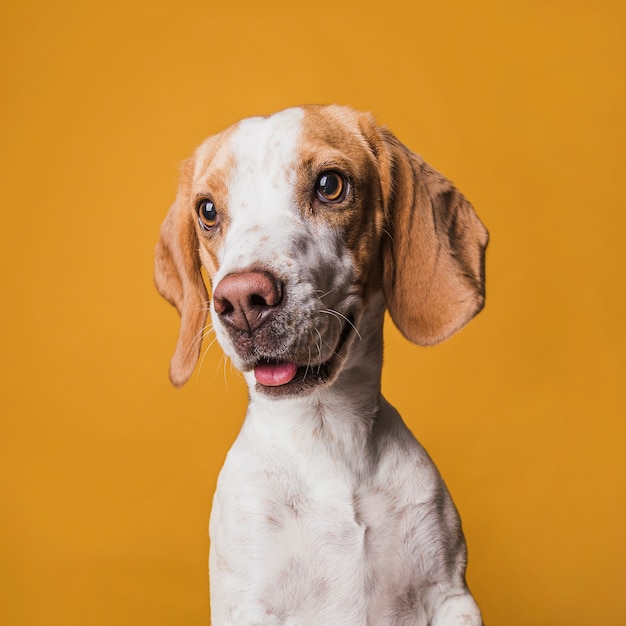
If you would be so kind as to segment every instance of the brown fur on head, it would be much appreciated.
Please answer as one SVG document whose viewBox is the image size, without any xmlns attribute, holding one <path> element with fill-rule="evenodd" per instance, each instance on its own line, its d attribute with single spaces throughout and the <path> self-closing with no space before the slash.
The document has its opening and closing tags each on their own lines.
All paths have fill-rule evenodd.
<svg viewBox="0 0 626 626">
<path fill-rule="evenodd" d="M 432 345 L 442 341 L 461 328 L 482 309 L 485 299 L 484 261 L 489 235 L 470 204 L 451 182 L 405 146 L 389 130 L 377 128 L 370 120 L 364 119 L 363 129 L 377 155 L 385 205 L 385 227 L 387 234 L 381 241 L 384 274 L 383 285 L 386 303 L 393 320 L 406 338 L 420 345 Z"/>
<path fill-rule="evenodd" d="M 208 294 L 202 278 L 199 251 L 199 244 L 189 207 L 193 202 L 190 196 L 193 173 L 193 160 L 188 160 L 183 164 L 177 197 L 161 227 L 161 235 L 155 251 L 155 283 L 160 294 L 176 307 L 181 317 L 181 323 L 179 337 L 175 352 L 170 364 L 170 379 L 174 385 L 181 386 L 189 380 L 198 359 L 201 346 L 202 334 L 208 312 Z"/>
<path fill-rule="evenodd" d="M 378 181 L 368 182 L 366 193 L 382 202 L 370 219 L 376 219 L 379 226 L 374 231 L 366 230 L 367 216 L 345 231 L 359 241 L 351 247 L 356 251 L 364 246 L 380 246 L 380 255 L 363 252 L 354 258 L 382 258 L 382 285 L 387 306 L 394 322 L 406 338 L 420 345 L 430 345 L 440 342 L 459 329 L 482 309 L 485 296 L 484 257 L 489 235 L 467 200 L 450 182 L 397 140 L 393 134 L 377 125 L 371 115 L 358 113 L 346 107 L 306 107 L 303 136 L 312 131 L 316 137 L 324 127 L 324 142 L 331 142 L 347 132 L 355 132 L 360 138 L 350 149 L 358 145 L 370 153 L 360 162 L 369 164 L 363 175 L 378 177 Z M 190 378 L 198 358 L 208 311 L 208 295 L 202 276 L 193 192 L 194 169 L 205 170 L 208 164 L 189 160 L 183 165 L 178 194 L 161 228 L 161 237 L 156 249 L 155 280 L 159 292 L 176 307 L 181 316 L 180 335 L 170 367 L 170 379 L 179 387 Z M 203 152 L 205 162 L 229 138 L 232 128 L 209 141 L 209 149 Z M 370 268 L 358 268 L 365 273 L 380 276 Z M 378 242 L 372 238 L 373 232 L 382 233 Z M 337 124 L 337 133 L 331 132 L 333 124 Z M 210 275 L 215 272 L 216 267 L 208 267 Z M 340 140 L 336 148 L 343 148 Z"/>
</svg>

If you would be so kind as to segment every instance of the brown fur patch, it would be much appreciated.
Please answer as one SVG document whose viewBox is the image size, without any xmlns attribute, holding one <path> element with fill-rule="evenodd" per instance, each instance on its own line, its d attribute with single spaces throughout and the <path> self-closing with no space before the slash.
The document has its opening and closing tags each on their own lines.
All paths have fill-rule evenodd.
<svg viewBox="0 0 626 626">
<path fill-rule="evenodd" d="M 229 182 L 236 165 L 234 156 L 228 146 L 228 139 L 238 126 L 234 126 L 213 137 L 209 138 L 196 152 L 196 161 L 192 186 L 193 201 L 186 209 L 191 215 L 194 223 L 201 248 L 200 254 L 211 280 L 219 268 L 218 251 L 230 224 L 228 201 Z M 199 225 L 197 217 L 197 204 L 204 199 L 211 199 L 219 215 L 219 224 L 211 230 L 205 230 Z"/>
<path fill-rule="evenodd" d="M 298 204 L 304 210 L 309 211 L 311 220 L 325 223 L 341 232 L 350 252 L 355 270 L 354 283 L 360 286 L 364 296 L 380 285 L 381 272 L 379 254 L 379 243 L 383 228 L 384 218 L 382 193 L 375 153 L 362 129 L 371 127 L 373 121 L 369 115 L 356 112 L 344 107 L 333 106 L 329 107 L 305 107 L 302 138 L 300 146 L 301 156 L 298 174 L 299 185 L 297 191 Z M 335 204 L 322 202 L 316 197 L 315 183 L 320 173 L 326 170 L 336 170 L 349 181 L 350 188 L 344 200 Z"/>
</svg>

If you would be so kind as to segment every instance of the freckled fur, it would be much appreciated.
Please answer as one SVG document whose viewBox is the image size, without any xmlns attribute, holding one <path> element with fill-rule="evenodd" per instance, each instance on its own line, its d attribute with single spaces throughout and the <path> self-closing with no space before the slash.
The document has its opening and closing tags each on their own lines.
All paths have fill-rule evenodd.
<svg viewBox="0 0 626 626">
<path fill-rule="evenodd" d="M 160 292 L 182 312 L 181 333 L 170 373 L 174 384 L 183 384 L 190 375 L 200 346 L 193 341 L 206 323 L 202 314 L 189 314 L 188 307 L 206 308 L 208 297 L 200 278 L 200 265 L 205 265 L 214 289 L 233 272 L 268 271 L 283 284 L 284 299 L 261 328 L 245 334 L 226 327 L 211 305 L 212 323 L 223 350 L 243 372 L 251 395 L 246 419 L 220 473 L 211 516 L 211 602 L 213 626 L 257 624 L 379 626 L 479 626 L 483 621 L 465 582 L 466 548 L 457 511 L 435 466 L 394 409 L 380 394 L 383 319 L 386 306 L 405 336 L 418 343 L 435 343 L 455 332 L 481 309 L 484 299 L 484 251 L 488 235 L 469 204 L 450 183 L 368 116 L 340 106 L 293 108 L 268 117 L 247 119 L 207 141 L 185 166 L 177 199 L 166 219 L 157 251 L 156 282 Z M 252 367 L 259 358 L 294 359 L 310 368 L 310 384 L 296 394 L 271 395 L 256 383 Z M 343 204 L 326 205 L 316 200 L 313 187 L 320 172 L 329 168 L 343 172 L 352 186 Z M 207 233 L 198 227 L 193 201 L 210 195 L 220 214 L 220 226 Z M 339 341 L 349 315 L 357 329 L 344 344 Z M 328 363 L 327 379 L 317 381 L 314 369 Z"/>
</svg>

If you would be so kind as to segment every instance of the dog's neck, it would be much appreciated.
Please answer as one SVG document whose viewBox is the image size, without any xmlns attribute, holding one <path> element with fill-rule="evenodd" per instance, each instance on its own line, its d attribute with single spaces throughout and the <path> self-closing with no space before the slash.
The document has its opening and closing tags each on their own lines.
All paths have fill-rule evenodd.
<svg viewBox="0 0 626 626">
<path fill-rule="evenodd" d="M 275 399 L 268 397 L 256 389 L 252 379 L 248 379 L 250 400 L 247 417 L 243 430 L 262 440 L 293 449 L 299 454 L 318 456 L 332 456 L 335 461 L 345 460 L 347 470 L 354 476 L 369 471 L 367 466 L 373 453 L 372 433 L 385 402 L 381 395 L 381 379 L 383 344 L 382 331 L 385 307 L 382 294 L 377 294 L 371 299 L 357 328 L 348 357 L 335 381 L 305 396 Z M 307 442 L 305 450 L 300 448 L 302 442 Z"/>
</svg>

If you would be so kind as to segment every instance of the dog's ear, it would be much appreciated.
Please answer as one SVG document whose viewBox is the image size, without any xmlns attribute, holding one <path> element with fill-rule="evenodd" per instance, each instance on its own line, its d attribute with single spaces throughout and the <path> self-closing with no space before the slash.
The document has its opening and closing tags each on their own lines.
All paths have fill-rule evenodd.
<svg viewBox="0 0 626 626">
<path fill-rule="evenodd" d="M 442 341 L 461 328 L 483 308 L 485 295 L 484 257 L 489 235 L 469 203 L 450 181 L 432 168 L 419 156 L 408 149 L 387 130 L 378 129 L 382 140 L 378 155 L 385 209 L 385 229 L 382 242 L 384 295 L 391 317 L 404 336 L 417 344 L 432 345 Z"/>
<path fill-rule="evenodd" d="M 191 187 L 193 171 L 193 160 L 188 160 L 182 166 L 181 177 L 177 196 L 162 225 L 160 239 L 156 247 L 154 276 L 157 289 L 163 297 L 176 307 L 181 317 L 181 323 L 178 341 L 170 366 L 169 375 L 173 385 L 181 386 L 188 381 L 198 360 L 204 328 L 208 311 L 208 294 L 202 277 L 199 253 L 199 245 L 191 211 Z"/>
</svg>

